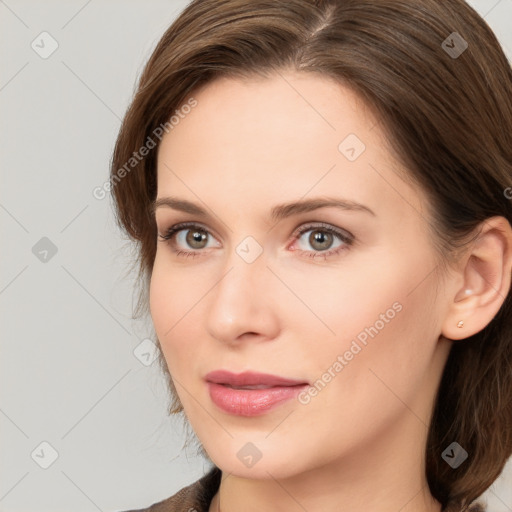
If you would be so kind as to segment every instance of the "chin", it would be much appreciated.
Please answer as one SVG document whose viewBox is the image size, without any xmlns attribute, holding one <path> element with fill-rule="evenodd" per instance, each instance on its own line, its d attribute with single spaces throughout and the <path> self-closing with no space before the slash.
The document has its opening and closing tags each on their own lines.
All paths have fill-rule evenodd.
<svg viewBox="0 0 512 512">
<path fill-rule="evenodd" d="M 209 457 L 215 465 L 225 473 L 241 478 L 260 479 L 286 479 L 306 470 L 306 467 L 301 467 L 304 459 L 297 457 L 298 450 L 293 449 L 291 453 L 281 450 L 273 443 L 265 443 L 264 436 L 269 434 L 264 434 L 259 442 L 256 436 L 251 436 L 254 442 L 245 439 L 241 441 L 234 439 L 223 445 L 218 443 L 211 449 L 205 449 Z M 276 438 L 279 442 L 282 447 L 282 440 Z"/>
</svg>

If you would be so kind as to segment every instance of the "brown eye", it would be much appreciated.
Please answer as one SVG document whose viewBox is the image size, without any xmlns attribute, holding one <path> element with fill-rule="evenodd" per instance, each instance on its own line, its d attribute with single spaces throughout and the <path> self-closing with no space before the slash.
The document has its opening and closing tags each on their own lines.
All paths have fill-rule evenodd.
<svg viewBox="0 0 512 512">
<path fill-rule="evenodd" d="M 180 223 L 169 228 L 165 234 L 158 234 L 161 241 L 168 243 L 173 251 L 180 255 L 198 255 L 207 251 L 203 250 L 221 246 L 215 237 L 211 234 L 209 230 L 199 225 L 192 223 Z"/>
<path fill-rule="evenodd" d="M 313 225 L 309 224 L 302 227 L 294 236 L 296 240 L 296 249 L 298 249 L 300 254 L 306 255 L 312 258 L 316 256 L 326 258 L 339 254 L 347 249 L 354 243 L 355 237 L 347 231 L 328 225 Z"/>
<path fill-rule="evenodd" d="M 206 231 L 198 229 L 188 229 L 185 239 L 187 244 L 190 248 L 197 249 L 201 249 L 206 246 L 207 242 L 208 235 Z"/>
<path fill-rule="evenodd" d="M 319 251 L 326 250 L 330 248 L 333 242 L 334 238 L 332 234 L 322 229 L 317 229 L 311 231 L 309 238 L 309 243 L 311 247 Z"/>
</svg>

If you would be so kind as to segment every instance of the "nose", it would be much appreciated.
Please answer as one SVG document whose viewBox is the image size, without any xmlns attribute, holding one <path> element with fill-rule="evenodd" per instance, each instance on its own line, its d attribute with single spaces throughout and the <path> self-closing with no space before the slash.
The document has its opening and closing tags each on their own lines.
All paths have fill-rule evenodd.
<svg viewBox="0 0 512 512">
<path fill-rule="evenodd" d="M 273 275 L 266 266 L 265 259 L 261 255 L 255 262 L 247 263 L 235 253 L 230 257 L 223 274 L 218 283 L 212 290 L 206 320 L 207 331 L 212 338 L 228 344 L 235 345 L 247 340 L 258 341 L 270 340 L 276 338 L 280 330 L 279 313 L 279 305 L 275 303 L 276 297 L 271 288 L 276 285 L 276 279 L 272 280 Z"/>
</svg>

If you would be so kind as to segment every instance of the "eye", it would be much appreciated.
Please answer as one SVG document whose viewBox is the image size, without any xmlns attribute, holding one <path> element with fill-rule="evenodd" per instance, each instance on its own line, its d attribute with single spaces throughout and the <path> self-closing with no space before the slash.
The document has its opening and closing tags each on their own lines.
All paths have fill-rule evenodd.
<svg viewBox="0 0 512 512">
<path fill-rule="evenodd" d="M 173 226 L 167 230 L 165 235 L 159 235 L 161 241 L 168 242 L 172 248 L 178 255 L 189 256 L 195 256 L 197 251 L 212 247 L 209 243 L 210 242 L 215 240 L 208 230 L 197 224 L 191 223 L 182 223 Z"/>
<path fill-rule="evenodd" d="M 345 231 L 326 224 L 304 225 L 291 236 L 298 245 L 298 248 L 290 247 L 291 251 L 297 251 L 301 254 L 311 258 L 320 257 L 326 258 L 348 249 L 354 242 L 354 236 Z M 198 224 L 190 222 L 177 224 L 168 229 L 164 235 L 159 234 L 160 241 L 167 242 L 178 256 L 187 257 L 195 257 L 201 255 L 204 249 L 221 246 L 206 228 Z"/>
<path fill-rule="evenodd" d="M 338 254 L 342 251 L 347 250 L 349 246 L 353 244 L 354 240 L 353 235 L 328 225 L 322 224 L 320 225 L 309 225 L 301 227 L 295 236 L 298 243 L 298 249 L 291 249 L 300 251 L 301 254 L 305 254 L 309 257 L 315 258 L 320 256 L 326 258 L 331 255 Z"/>
</svg>

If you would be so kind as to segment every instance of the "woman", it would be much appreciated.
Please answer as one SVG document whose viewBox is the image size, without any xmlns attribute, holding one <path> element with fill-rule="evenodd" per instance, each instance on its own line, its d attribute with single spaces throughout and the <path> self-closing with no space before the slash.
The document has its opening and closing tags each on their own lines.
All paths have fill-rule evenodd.
<svg viewBox="0 0 512 512">
<path fill-rule="evenodd" d="M 184 412 L 213 468 L 200 480 L 147 511 L 413 511 L 417 512 L 483 510 L 475 500 L 496 480 L 512 452 L 512 346 L 511 339 L 512 205 L 507 192 L 512 184 L 512 71 L 496 39 L 484 21 L 463 0 L 277 0 L 196 0 L 189 5 L 163 36 L 145 67 L 135 96 L 123 122 L 113 156 L 111 184 L 119 224 L 138 245 L 141 285 L 138 313 L 150 310 L 173 401 L 172 413 Z"/>
</svg>

